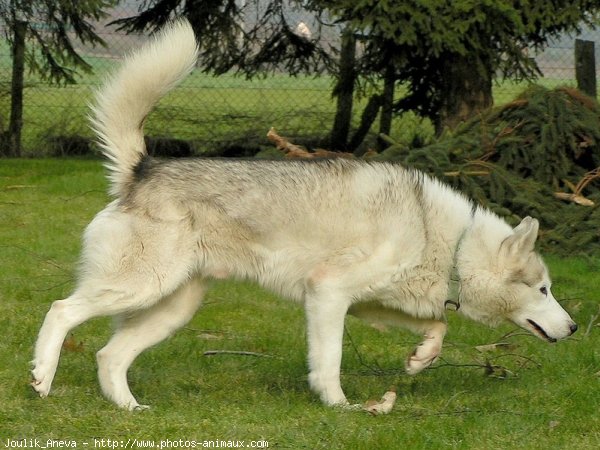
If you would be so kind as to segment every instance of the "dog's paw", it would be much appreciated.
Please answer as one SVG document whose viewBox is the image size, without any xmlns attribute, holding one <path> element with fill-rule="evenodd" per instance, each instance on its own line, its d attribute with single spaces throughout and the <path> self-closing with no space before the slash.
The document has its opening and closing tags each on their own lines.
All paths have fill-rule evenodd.
<svg viewBox="0 0 600 450">
<path fill-rule="evenodd" d="M 44 376 L 42 372 L 35 367 L 31 372 L 32 376 L 32 380 L 30 384 L 36 393 L 42 398 L 44 398 L 48 396 L 50 389 L 52 380 L 51 377 Z"/>
<path fill-rule="evenodd" d="M 348 407 L 349 403 L 343 394 L 339 395 L 333 395 L 326 393 L 321 393 L 320 397 L 322 402 L 324 405 L 336 408 L 340 408 L 344 409 Z"/>
<path fill-rule="evenodd" d="M 334 407 L 342 407 L 348 405 L 348 402 L 340 386 L 339 377 L 335 377 L 323 376 L 314 371 L 311 371 L 308 376 L 309 384 L 312 390 L 319 395 L 323 404 Z"/>
<path fill-rule="evenodd" d="M 31 386 L 38 395 L 42 398 L 44 398 L 48 396 L 50 390 L 50 386 L 49 383 L 45 383 L 41 380 L 33 379 L 30 384 Z"/>
<path fill-rule="evenodd" d="M 133 398 L 127 400 L 117 401 L 113 399 L 108 399 L 113 401 L 118 407 L 124 410 L 133 412 L 144 411 L 151 409 L 150 405 L 144 405 L 140 404 Z"/>
<path fill-rule="evenodd" d="M 405 370 L 408 375 L 415 375 L 419 373 L 431 365 L 437 359 L 437 355 L 436 357 L 421 359 L 413 355 L 409 357 L 406 363 Z"/>
<path fill-rule="evenodd" d="M 431 365 L 438 357 L 441 351 L 441 344 L 438 339 L 426 337 L 426 340 L 416 347 L 412 354 L 407 358 L 405 370 L 410 375 L 415 375 Z"/>
<path fill-rule="evenodd" d="M 134 407 L 129 409 L 132 411 L 145 411 L 150 409 L 150 406 L 148 405 L 139 405 L 139 404 Z"/>
</svg>

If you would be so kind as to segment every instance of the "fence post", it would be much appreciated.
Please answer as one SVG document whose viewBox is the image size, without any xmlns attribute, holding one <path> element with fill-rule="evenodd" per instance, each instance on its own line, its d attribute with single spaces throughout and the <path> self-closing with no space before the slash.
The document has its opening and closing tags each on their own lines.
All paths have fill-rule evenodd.
<svg viewBox="0 0 600 450">
<path fill-rule="evenodd" d="M 595 58 L 595 45 L 593 41 L 588 41 L 576 39 L 575 44 L 575 66 L 577 85 L 578 89 L 590 96 L 596 98 L 597 94 L 596 69 Z"/>
</svg>

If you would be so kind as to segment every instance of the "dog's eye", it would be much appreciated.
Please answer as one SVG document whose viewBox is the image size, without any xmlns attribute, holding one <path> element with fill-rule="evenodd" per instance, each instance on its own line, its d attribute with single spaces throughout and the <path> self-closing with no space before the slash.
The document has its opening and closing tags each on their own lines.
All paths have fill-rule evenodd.
<svg viewBox="0 0 600 450">
<path fill-rule="evenodd" d="M 540 289 L 540 292 L 545 296 L 547 296 L 548 293 L 547 288 L 546 286 L 542 286 Z"/>
</svg>

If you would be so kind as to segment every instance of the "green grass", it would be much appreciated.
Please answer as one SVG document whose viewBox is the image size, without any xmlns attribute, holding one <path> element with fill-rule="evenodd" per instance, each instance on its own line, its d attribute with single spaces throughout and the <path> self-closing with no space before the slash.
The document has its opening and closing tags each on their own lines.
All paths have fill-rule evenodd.
<svg viewBox="0 0 600 450">
<path fill-rule="evenodd" d="M 501 339 L 514 328 L 507 325 L 493 331 L 450 314 L 450 328 L 440 363 L 412 379 L 402 373 L 403 361 L 419 338 L 401 331 L 378 332 L 349 317 L 345 342 L 342 383 L 350 401 L 359 402 L 379 397 L 392 385 L 398 388 L 399 397 L 392 414 L 377 417 L 324 407 L 307 388 L 304 321 L 301 308 L 249 284 L 226 282 L 216 284 L 193 321 L 169 340 L 142 354 L 130 369 L 130 384 L 139 401 L 153 405 L 149 411 L 131 413 L 119 410 L 101 396 L 96 377 L 95 353 L 110 337 L 110 320 L 98 318 L 74 330 L 71 347 L 65 348 L 50 398 L 38 399 L 28 385 L 32 348 L 39 326 L 51 302 L 70 294 L 83 227 L 107 203 L 106 185 L 99 161 L 55 160 L 0 160 L 0 330 L 0 449 L 8 439 L 74 439 L 81 449 L 85 441 L 93 447 L 93 439 L 198 440 L 267 440 L 270 448 L 437 449 L 597 449 L 600 445 L 600 417 L 597 398 L 600 366 L 600 327 L 592 317 L 598 312 L 600 259 L 547 257 L 554 279 L 554 293 L 580 324 L 581 329 L 572 339 L 553 345 L 523 334 Z M 250 351 L 268 354 L 273 358 L 223 355 L 207 357 L 202 352 L 213 349 Z M 476 351 L 475 346 L 500 340 L 511 343 L 511 348 L 485 354 Z M 485 364 L 503 366 L 491 376 L 485 374 Z"/>
</svg>

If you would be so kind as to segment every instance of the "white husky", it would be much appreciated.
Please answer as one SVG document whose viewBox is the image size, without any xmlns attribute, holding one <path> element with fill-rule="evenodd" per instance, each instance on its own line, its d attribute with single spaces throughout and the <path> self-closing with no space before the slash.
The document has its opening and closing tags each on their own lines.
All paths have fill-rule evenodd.
<svg viewBox="0 0 600 450">
<path fill-rule="evenodd" d="M 182 20 L 166 27 L 154 40 L 130 57 L 97 95 L 93 124 L 108 162 L 111 193 L 117 198 L 95 217 L 86 230 L 78 286 L 69 298 L 53 302 L 41 328 L 35 349 L 32 387 L 43 397 L 48 395 L 58 362 L 62 343 L 69 330 L 91 318 L 104 315 L 116 316 L 116 330 L 110 342 L 97 353 L 99 379 L 104 394 L 122 408 L 133 409 L 141 407 L 128 388 L 127 370 L 139 353 L 168 337 L 191 318 L 199 306 L 211 278 L 250 279 L 304 305 L 306 313 L 310 386 L 328 406 L 348 403 L 339 382 L 344 318 L 348 312 L 370 321 L 402 325 L 426 337 L 406 361 L 407 373 L 414 374 L 428 366 L 439 355 L 446 329 L 444 320 L 445 303 L 451 299 L 467 317 L 492 325 L 506 319 L 551 342 L 571 335 L 578 327 L 552 296 L 547 269 L 534 249 L 539 223 L 528 216 L 514 230 L 490 211 L 475 207 L 468 199 L 426 175 L 391 164 L 343 160 L 303 161 L 251 161 L 196 159 L 161 161 L 146 156 L 142 125 L 155 103 L 194 68 L 198 50 L 190 24 Z M 456 278 L 457 295 L 450 299 L 451 278 Z"/>
</svg>

